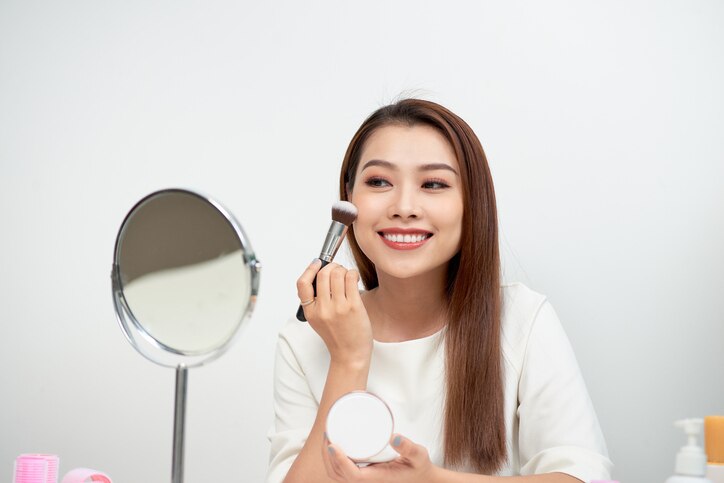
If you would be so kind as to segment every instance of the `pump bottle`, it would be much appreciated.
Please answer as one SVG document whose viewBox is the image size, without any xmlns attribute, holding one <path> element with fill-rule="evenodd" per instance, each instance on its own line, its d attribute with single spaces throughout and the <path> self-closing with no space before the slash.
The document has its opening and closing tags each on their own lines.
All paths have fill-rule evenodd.
<svg viewBox="0 0 724 483">
<path fill-rule="evenodd" d="M 675 474 L 667 479 L 665 483 L 711 483 L 711 481 L 705 477 L 707 470 L 707 457 L 702 447 L 697 444 L 697 436 L 702 433 L 703 425 L 703 419 L 699 418 L 697 419 L 687 419 L 676 421 L 675 426 L 683 429 L 688 438 L 688 443 L 679 450 L 676 457 L 675 470 Z"/>
</svg>

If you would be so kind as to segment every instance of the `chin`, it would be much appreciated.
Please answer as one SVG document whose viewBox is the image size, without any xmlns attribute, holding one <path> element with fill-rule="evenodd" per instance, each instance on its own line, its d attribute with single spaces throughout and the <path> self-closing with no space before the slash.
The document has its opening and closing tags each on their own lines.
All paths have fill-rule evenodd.
<svg viewBox="0 0 724 483">
<path fill-rule="evenodd" d="M 428 276 L 432 276 L 440 272 L 440 270 L 446 270 L 447 263 L 435 266 L 427 265 L 422 266 L 416 263 L 407 263 L 396 260 L 381 263 L 375 265 L 378 276 L 388 277 L 401 280 L 411 279 Z"/>
</svg>

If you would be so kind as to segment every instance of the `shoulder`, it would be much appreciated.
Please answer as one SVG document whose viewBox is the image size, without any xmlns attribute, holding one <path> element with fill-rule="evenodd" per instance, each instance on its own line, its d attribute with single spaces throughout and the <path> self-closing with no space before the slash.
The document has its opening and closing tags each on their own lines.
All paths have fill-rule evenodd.
<svg viewBox="0 0 724 483">
<path fill-rule="evenodd" d="M 323 345 L 323 341 L 319 336 L 307 322 L 300 322 L 294 316 L 286 321 L 280 330 L 278 337 L 280 341 L 284 341 L 293 349 L 301 349 L 313 346 L 319 343 Z"/>
<path fill-rule="evenodd" d="M 295 317 L 291 317 L 282 327 L 278 336 L 278 351 L 294 357 L 299 365 L 304 366 L 308 364 L 322 361 L 327 363 L 328 355 L 324 342 L 307 322 L 300 322 Z"/>
<path fill-rule="evenodd" d="M 520 282 L 509 282 L 501 284 L 501 292 L 503 297 L 504 309 L 507 307 L 515 306 L 519 308 L 526 307 L 533 307 L 534 309 L 540 306 L 547 298 L 545 295 L 536 292 Z"/>
<path fill-rule="evenodd" d="M 542 309 L 549 304 L 546 296 L 532 290 L 521 282 L 501 284 L 502 301 L 501 320 L 501 340 L 503 355 L 507 361 L 516 371 L 520 372 L 528 340 L 537 318 Z"/>
<path fill-rule="evenodd" d="M 501 284 L 502 302 L 502 308 L 501 315 L 503 332 L 509 332 L 509 337 L 525 336 L 529 331 L 531 326 L 542 306 L 547 303 L 547 297 L 532 290 L 523 284 L 518 282 Z"/>
<path fill-rule="evenodd" d="M 294 316 L 286 321 L 280 330 L 278 335 L 280 339 L 290 342 L 306 339 L 316 335 L 314 331 L 307 322 L 300 322 Z"/>
</svg>

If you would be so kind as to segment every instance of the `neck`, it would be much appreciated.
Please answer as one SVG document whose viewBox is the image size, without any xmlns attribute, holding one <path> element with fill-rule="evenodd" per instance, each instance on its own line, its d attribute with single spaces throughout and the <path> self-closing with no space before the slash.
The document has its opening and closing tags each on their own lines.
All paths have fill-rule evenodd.
<svg viewBox="0 0 724 483">
<path fill-rule="evenodd" d="M 366 294 L 365 304 L 371 320 L 374 340 L 386 342 L 397 342 L 421 338 L 435 333 L 445 325 L 446 294 L 445 290 L 447 267 L 443 266 L 438 270 L 414 278 L 398 279 L 378 272 L 379 286 Z"/>
</svg>

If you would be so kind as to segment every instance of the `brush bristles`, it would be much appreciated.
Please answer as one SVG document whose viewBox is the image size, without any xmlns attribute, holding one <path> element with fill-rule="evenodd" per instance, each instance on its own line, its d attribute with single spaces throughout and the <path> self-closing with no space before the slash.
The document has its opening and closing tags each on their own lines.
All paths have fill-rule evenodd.
<svg viewBox="0 0 724 483">
<path fill-rule="evenodd" d="M 345 201 L 339 201 L 334 203 L 332 207 L 332 219 L 347 226 L 351 224 L 356 220 L 357 216 L 357 209 L 351 202 Z"/>
</svg>

